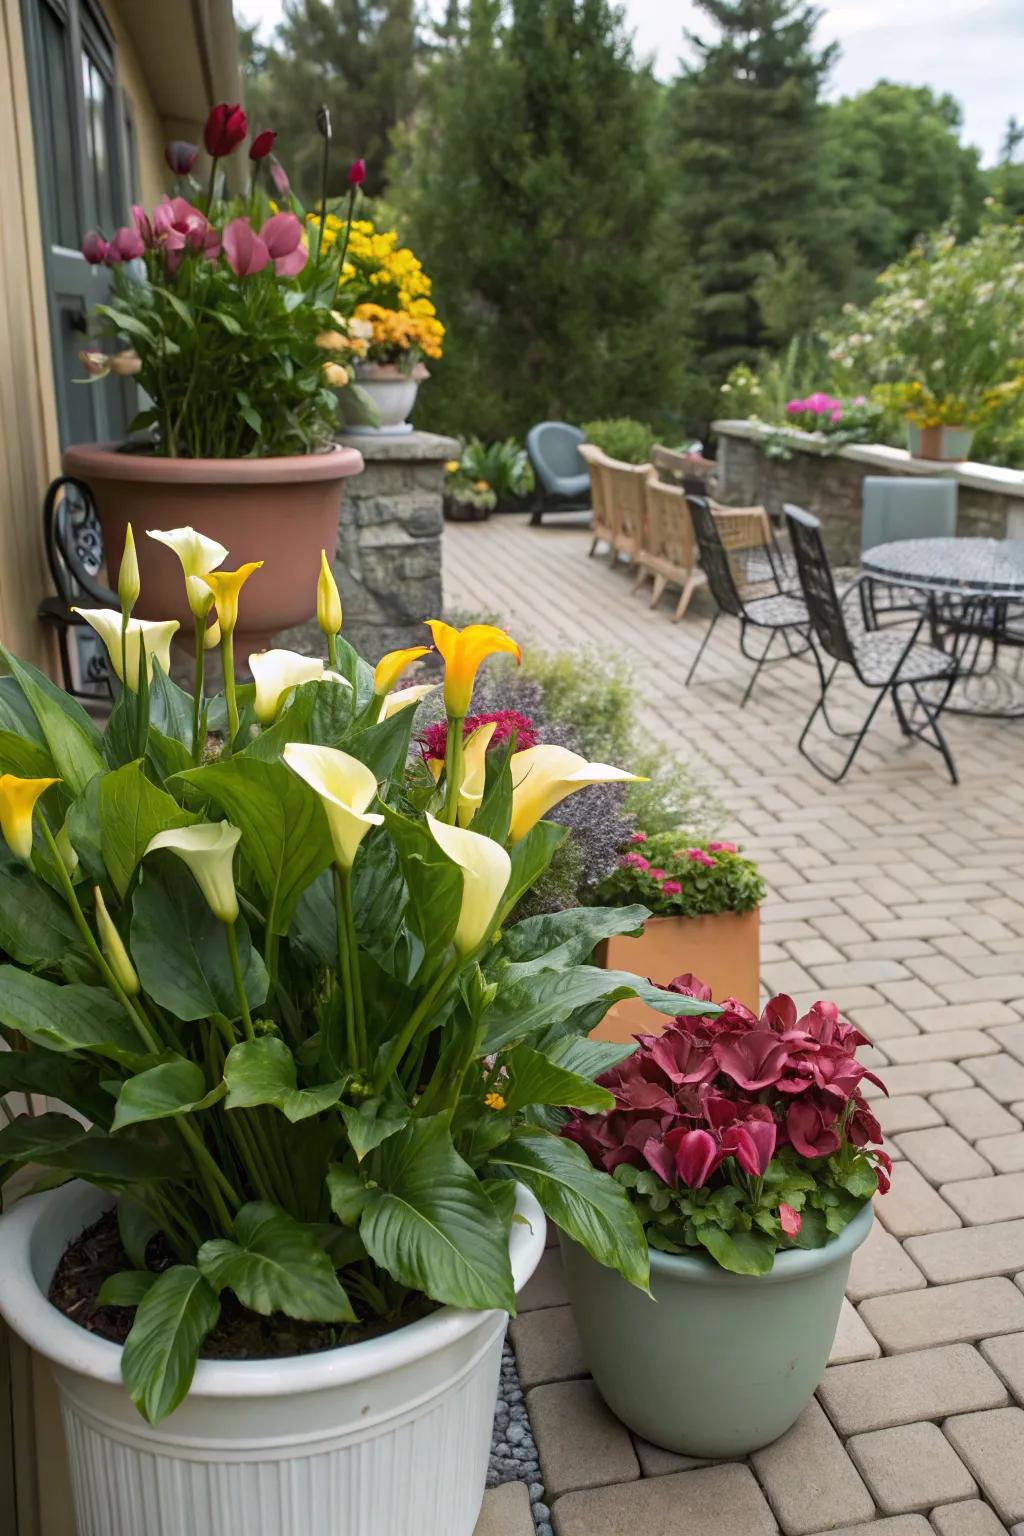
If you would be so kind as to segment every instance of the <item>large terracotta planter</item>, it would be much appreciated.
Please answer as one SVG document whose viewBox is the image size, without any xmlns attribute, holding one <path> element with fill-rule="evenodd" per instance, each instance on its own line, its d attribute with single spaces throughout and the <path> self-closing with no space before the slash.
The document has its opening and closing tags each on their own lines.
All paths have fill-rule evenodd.
<svg viewBox="0 0 1024 1536">
<path fill-rule="evenodd" d="M 909 451 L 912 457 L 928 460 L 947 462 L 958 462 L 968 459 L 973 435 L 973 428 L 959 425 L 948 425 L 919 427 L 908 421 L 907 426 Z"/>
<path fill-rule="evenodd" d="M 671 916 L 649 917 L 641 937 L 614 936 L 599 946 L 597 962 L 610 969 L 625 970 L 663 984 L 688 971 L 707 983 L 716 1002 L 732 995 L 756 1012 L 759 1008 L 759 910 L 742 913 L 725 913 L 694 918 Z M 636 1032 L 661 1033 L 665 1021 L 637 998 L 617 1002 L 593 1032 L 594 1038 L 628 1042 Z"/>
<path fill-rule="evenodd" d="M 180 619 L 181 639 L 188 645 L 193 631 L 180 564 L 174 552 L 144 535 L 150 529 L 166 530 L 189 525 L 228 548 L 228 569 L 260 559 L 266 566 L 245 585 L 235 646 L 240 655 L 266 647 L 275 633 L 310 619 L 314 615 L 320 551 L 336 549 L 343 479 L 362 471 L 363 458 L 354 447 L 336 447 L 321 453 L 272 458 L 188 459 L 116 451 L 116 444 L 72 445 L 64 452 L 64 472 L 89 484 L 95 499 L 113 581 L 128 522 L 132 523 L 139 560 L 142 589 L 135 615 L 148 619 Z"/>
</svg>

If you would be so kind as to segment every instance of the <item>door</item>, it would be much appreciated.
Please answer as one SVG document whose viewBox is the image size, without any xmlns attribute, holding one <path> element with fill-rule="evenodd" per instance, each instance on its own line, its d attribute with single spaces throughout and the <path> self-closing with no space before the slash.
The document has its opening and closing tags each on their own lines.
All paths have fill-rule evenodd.
<svg viewBox="0 0 1024 1536">
<path fill-rule="evenodd" d="M 97 0 L 22 0 L 22 7 L 44 251 L 55 389 L 61 445 L 122 437 L 134 410 L 134 387 L 127 381 L 108 380 L 86 387 L 79 352 L 87 343 L 88 315 L 94 304 L 107 298 L 110 280 L 107 268 L 90 266 L 79 252 L 84 233 L 97 227 L 109 238 L 127 218 L 134 188 L 129 185 L 127 131 L 123 94 L 118 88 L 113 35 Z"/>
</svg>

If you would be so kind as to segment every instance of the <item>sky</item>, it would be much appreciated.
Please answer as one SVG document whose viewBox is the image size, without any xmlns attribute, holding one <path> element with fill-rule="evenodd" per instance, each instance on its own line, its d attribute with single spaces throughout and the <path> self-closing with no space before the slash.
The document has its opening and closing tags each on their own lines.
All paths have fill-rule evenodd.
<svg viewBox="0 0 1024 1536">
<path fill-rule="evenodd" d="M 820 42 L 838 41 L 843 52 L 833 74 L 828 95 L 836 97 L 864 90 L 883 78 L 951 93 L 960 102 L 964 116 L 963 140 L 980 148 L 985 164 L 995 161 L 1007 120 L 1013 114 L 1024 121 L 1024 0 L 819 0 L 822 17 L 819 29 Z M 683 33 L 685 27 L 701 30 L 693 0 L 625 0 L 625 10 L 639 54 L 653 58 L 659 78 L 671 78 L 684 51 Z M 282 14 L 283 0 L 236 0 L 235 11 L 246 22 L 259 21 L 268 33 Z"/>
</svg>

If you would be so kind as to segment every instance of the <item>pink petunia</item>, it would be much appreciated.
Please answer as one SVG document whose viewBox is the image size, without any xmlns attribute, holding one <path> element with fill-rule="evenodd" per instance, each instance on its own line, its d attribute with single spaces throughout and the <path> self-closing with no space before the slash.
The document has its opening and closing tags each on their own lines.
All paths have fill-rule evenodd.
<svg viewBox="0 0 1024 1536">
<path fill-rule="evenodd" d="M 705 867 L 711 868 L 715 868 L 715 860 L 708 853 L 703 850 L 695 848 L 686 849 L 686 856 L 691 862 L 700 864 Z"/>
<path fill-rule="evenodd" d="M 641 831 L 636 831 L 628 840 L 628 842 L 633 845 L 645 844 L 647 840 L 647 834 Z"/>
<path fill-rule="evenodd" d="M 667 871 L 663 869 L 654 867 L 650 867 L 647 872 L 653 880 L 662 881 L 666 878 Z"/>
<path fill-rule="evenodd" d="M 738 845 L 731 842 L 723 841 L 713 841 L 708 843 L 707 847 L 709 852 L 714 853 L 722 852 L 734 854 L 738 852 Z"/>
<path fill-rule="evenodd" d="M 673 896 L 681 894 L 682 890 L 682 885 L 679 881 L 671 880 L 665 880 L 662 885 L 662 890 L 663 894 Z"/>
</svg>

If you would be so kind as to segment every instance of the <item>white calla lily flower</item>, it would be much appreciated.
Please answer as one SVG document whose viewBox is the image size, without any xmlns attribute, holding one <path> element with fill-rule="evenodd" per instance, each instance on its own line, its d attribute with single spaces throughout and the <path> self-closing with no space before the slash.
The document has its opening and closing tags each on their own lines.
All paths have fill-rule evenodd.
<svg viewBox="0 0 1024 1536">
<path fill-rule="evenodd" d="M 249 655 L 249 665 L 255 684 L 255 711 L 260 724 L 269 725 L 275 720 L 288 694 L 302 683 L 322 680 L 324 673 L 323 659 L 308 656 L 285 649 L 273 649 Z"/>
<path fill-rule="evenodd" d="M 460 826 L 468 827 L 482 802 L 486 778 L 486 753 L 498 724 L 493 721 L 476 728 L 465 740 L 463 752 L 463 772 L 458 794 L 457 818 Z"/>
<path fill-rule="evenodd" d="M 233 874 L 234 853 L 242 834 L 240 829 L 227 822 L 198 824 L 167 830 L 156 835 L 147 845 L 145 855 L 163 849 L 173 853 L 189 867 L 214 915 L 222 922 L 232 925 L 238 916 L 238 905 Z"/>
<path fill-rule="evenodd" d="M 367 808 L 377 796 L 378 783 L 371 769 L 357 759 L 335 748 L 295 742 L 284 747 L 283 758 L 287 765 L 312 788 L 321 801 L 328 821 L 336 862 L 342 869 L 351 869 L 362 840 L 374 826 L 382 825 L 384 819 L 381 814 L 368 812 Z"/>
<path fill-rule="evenodd" d="M 467 829 L 442 823 L 428 813 L 426 819 L 432 836 L 442 850 L 463 871 L 463 897 L 453 943 L 461 956 L 469 955 L 485 939 L 493 924 L 511 875 L 511 859 L 506 849 L 492 839 Z"/>
<path fill-rule="evenodd" d="M 122 615 L 119 610 L 78 608 L 71 609 L 93 628 L 105 645 L 112 668 L 121 682 L 133 692 L 138 692 L 141 650 L 145 647 L 148 681 L 152 681 L 154 657 L 158 660 L 163 671 L 169 675 L 171 640 L 180 627 L 177 620 L 155 621 L 129 618 L 125 635 L 126 677 L 122 668 Z"/>
<path fill-rule="evenodd" d="M 406 708 L 417 704 L 436 689 L 437 684 L 416 684 L 389 693 L 384 697 L 379 718 L 382 721 Z"/>
<path fill-rule="evenodd" d="M 570 794 L 591 784 L 643 782 L 645 777 L 606 764 L 589 762 L 580 755 L 560 746 L 542 744 L 514 754 L 511 760 L 513 794 L 510 841 L 517 842 L 556 805 Z"/>
<path fill-rule="evenodd" d="M 218 542 L 188 526 L 170 530 L 148 530 L 148 536 L 172 550 L 178 557 L 184 573 L 189 606 L 194 616 L 199 619 L 205 618 L 213 602 L 213 593 L 201 578 L 217 568 L 227 556 L 228 550 Z"/>
</svg>

